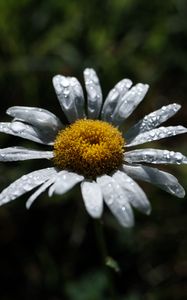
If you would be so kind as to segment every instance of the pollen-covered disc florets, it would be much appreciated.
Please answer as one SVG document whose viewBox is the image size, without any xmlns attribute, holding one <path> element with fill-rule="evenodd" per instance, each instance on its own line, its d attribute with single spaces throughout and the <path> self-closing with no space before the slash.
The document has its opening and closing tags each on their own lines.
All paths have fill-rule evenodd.
<svg viewBox="0 0 187 300">
<path fill-rule="evenodd" d="M 102 121 L 81 119 L 72 124 L 59 132 L 54 143 L 54 162 L 60 169 L 68 169 L 81 174 L 91 177 L 95 177 L 103 174 L 107 174 L 116 169 L 122 164 L 123 160 L 124 144 L 124 140 L 120 131 L 109 123 Z"/>
</svg>

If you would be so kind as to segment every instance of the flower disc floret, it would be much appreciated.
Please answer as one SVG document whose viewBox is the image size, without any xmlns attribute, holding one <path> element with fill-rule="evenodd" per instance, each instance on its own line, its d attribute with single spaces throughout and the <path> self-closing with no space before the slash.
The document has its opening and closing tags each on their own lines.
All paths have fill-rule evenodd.
<svg viewBox="0 0 187 300">
<path fill-rule="evenodd" d="M 72 124 L 59 132 L 55 140 L 54 147 L 54 161 L 55 165 L 62 169 L 67 169 L 92 178 L 104 174 L 108 174 L 118 168 L 123 163 L 124 143 L 125 143 L 121 133 L 117 128 L 106 122 L 97 120 L 91 120 L 81 119 Z"/>
</svg>

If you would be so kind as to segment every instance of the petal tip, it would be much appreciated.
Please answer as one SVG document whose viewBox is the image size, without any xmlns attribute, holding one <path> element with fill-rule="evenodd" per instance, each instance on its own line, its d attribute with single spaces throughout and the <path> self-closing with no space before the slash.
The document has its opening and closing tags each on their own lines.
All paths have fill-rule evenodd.
<svg viewBox="0 0 187 300">
<path fill-rule="evenodd" d="M 25 205 L 26 209 L 29 210 L 31 206 L 31 204 L 28 200 Z"/>
<path fill-rule="evenodd" d="M 145 212 L 145 213 L 148 217 L 151 213 L 152 211 L 152 208 L 151 207 L 147 208 L 147 210 Z"/>
<path fill-rule="evenodd" d="M 10 116 L 14 117 L 13 113 L 14 107 L 13 105 L 12 107 L 10 107 L 6 110 L 6 114 Z"/>
</svg>

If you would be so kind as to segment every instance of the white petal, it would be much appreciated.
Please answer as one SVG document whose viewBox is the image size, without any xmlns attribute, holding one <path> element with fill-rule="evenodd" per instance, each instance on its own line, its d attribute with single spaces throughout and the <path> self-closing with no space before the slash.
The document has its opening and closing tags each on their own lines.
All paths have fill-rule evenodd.
<svg viewBox="0 0 187 300">
<path fill-rule="evenodd" d="M 150 214 L 151 210 L 151 207 L 148 199 L 145 193 L 144 192 L 136 182 L 126 174 L 124 172 L 118 171 L 114 173 L 113 177 L 120 185 L 123 189 L 129 202 L 136 208 L 140 210 L 142 212 L 146 214 Z"/>
<path fill-rule="evenodd" d="M 57 96 L 58 99 L 62 109 L 66 116 L 69 122 L 73 122 L 77 120 L 78 119 L 83 118 L 85 117 L 84 106 L 84 97 L 82 88 L 78 80 L 74 77 L 67 77 L 59 75 L 56 75 L 53 79 L 53 83 Z"/>
<path fill-rule="evenodd" d="M 41 151 L 28 149 L 21 147 L 8 147 L 10 148 L 6 148 L 0 149 L 0 161 L 19 161 L 33 159 L 41 159 L 45 158 L 46 159 L 50 159 L 54 157 L 53 151 Z"/>
<path fill-rule="evenodd" d="M 130 205 L 123 190 L 119 184 L 111 177 L 107 175 L 103 175 L 103 176 L 97 178 L 97 181 L 101 188 L 103 195 L 105 203 L 106 203 L 111 211 L 115 216 L 118 220 L 121 225 L 125 227 L 132 227 L 134 224 L 134 218 L 131 206 Z"/>
<path fill-rule="evenodd" d="M 185 196 L 185 192 L 183 188 L 175 177 L 169 173 L 160 170 L 155 168 L 153 168 L 146 166 L 135 166 L 123 165 L 123 171 L 133 178 L 138 180 L 142 180 L 150 183 L 159 187 L 167 192 L 180 198 L 182 198 Z"/>
<path fill-rule="evenodd" d="M 53 114 L 47 110 L 35 107 L 13 106 L 15 107 L 11 107 L 7 110 L 7 114 L 13 117 L 17 120 L 33 126 L 39 130 L 43 136 L 47 136 L 49 141 L 54 141 L 55 138 L 59 130 L 63 128 L 63 126 L 59 119 Z"/>
<path fill-rule="evenodd" d="M 160 127 L 156 129 L 153 129 L 147 132 L 141 133 L 138 135 L 133 139 L 129 140 L 126 141 L 126 147 L 129 147 L 141 144 L 145 144 L 144 143 L 169 137 L 185 133 L 187 132 L 187 129 L 184 127 L 179 125 L 177 126 Z"/>
<path fill-rule="evenodd" d="M 112 122 L 112 115 L 116 107 L 118 102 L 121 101 L 122 98 L 126 93 L 131 86 L 132 85 L 132 81 L 129 79 L 122 79 L 121 81 L 117 83 L 114 87 L 109 93 L 104 103 L 101 115 L 101 119 L 108 122 Z"/>
<path fill-rule="evenodd" d="M 87 106 L 88 112 L 87 110 L 88 118 L 94 119 L 97 119 L 99 116 L 102 104 L 102 93 L 98 77 L 94 69 L 88 68 L 87 67 L 84 71 L 84 77 L 87 94 Z"/>
<path fill-rule="evenodd" d="M 124 120 L 128 118 L 138 105 L 143 99 L 148 90 L 149 86 L 147 84 L 143 84 L 139 83 L 133 87 L 122 97 L 118 103 L 112 116 L 113 124 L 118 125 L 120 125 Z"/>
<path fill-rule="evenodd" d="M 31 140 L 35 142 L 43 144 L 52 145 L 53 143 L 54 142 L 50 140 L 52 139 L 48 139 L 48 136 L 44 135 L 31 125 L 25 124 L 19 121 L 14 121 L 10 123 L 6 122 L 1 122 L 0 125 L 0 132 L 16 136 L 26 139 Z"/>
<path fill-rule="evenodd" d="M 29 209 L 30 207 L 39 195 L 45 191 L 50 185 L 52 185 L 55 180 L 55 176 L 57 175 L 53 176 L 38 188 L 29 198 L 26 203 L 26 208 Z"/>
<path fill-rule="evenodd" d="M 124 157 L 125 161 L 129 162 L 127 163 L 132 163 L 143 162 L 157 164 L 187 164 L 187 157 L 182 154 L 179 152 L 170 151 L 166 150 L 162 150 L 156 149 L 147 148 L 145 149 L 140 149 L 127 152 L 125 152 Z"/>
<path fill-rule="evenodd" d="M 0 197 L 0 205 L 2 205 L 11 201 L 15 199 L 36 187 L 40 185 L 50 178 L 52 176 L 56 174 L 58 172 L 53 168 L 46 168 L 39 170 L 35 171 L 23 176 L 11 184 L 1 192 Z"/>
<path fill-rule="evenodd" d="M 93 182 L 85 181 L 81 183 L 81 188 L 83 200 L 87 211 L 90 215 L 91 217 L 96 218 L 100 218 L 102 214 L 103 210 L 103 200 L 101 190 L 99 185 L 95 182 Z"/>
<path fill-rule="evenodd" d="M 53 194 L 53 193 L 61 195 L 65 193 L 72 188 L 78 183 L 84 180 L 84 177 L 75 173 L 66 171 L 67 170 L 62 170 L 64 171 L 59 172 L 55 180 L 54 184 L 50 187 L 49 192 L 49 196 L 52 196 Z"/>
<path fill-rule="evenodd" d="M 125 135 L 125 140 L 134 139 L 138 134 L 143 133 L 149 131 L 157 127 L 161 124 L 166 121 L 178 112 L 178 111 L 181 107 L 181 105 L 175 103 L 164 106 L 159 109 L 147 115 L 132 127 L 131 127 Z"/>
</svg>

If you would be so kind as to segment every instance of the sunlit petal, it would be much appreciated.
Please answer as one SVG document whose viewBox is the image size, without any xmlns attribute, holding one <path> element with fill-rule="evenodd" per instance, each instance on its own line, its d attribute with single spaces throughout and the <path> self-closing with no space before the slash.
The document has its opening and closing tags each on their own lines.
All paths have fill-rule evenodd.
<svg viewBox="0 0 187 300">
<path fill-rule="evenodd" d="M 78 119 L 83 118 L 85 117 L 84 106 L 84 97 L 82 88 L 78 80 L 74 77 L 67 77 L 60 75 L 56 75 L 53 79 L 53 83 L 56 94 L 62 109 L 70 123 L 73 122 Z"/>
<path fill-rule="evenodd" d="M 105 202 L 111 211 L 115 216 L 118 220 L 121 225 L 125 227 L 132 227 L 134 224 L 134 218 L 132 210 L 127 198 L 123 190 L 119 184 L 111 177 L 107 175 L 103 175 L 103 176 L 97 178 L 97 181 L 101 188 Z"/>
<path fill-rule="evenodd" d="M 150 183 L 159 187 L 167 192 L 180 198 L 182 198 L 185 196 L 185 192 L 183 188 L 179 183 L 176 177 L 175 177 L 171 174 L 152 167 L 137 165 L 139 166 L 133 165 L 135 166 L 123 165 L 123 171 L 125 172 L 131 177 L 138 180 L 142 180 Z"/>
<path fill-rule="evenodd" d="M 102 104 L 102 93 L 100 84 L 99 79 L 96 73 L 93 69 L 89 68 L 86 68 L 84 71 L 84 75 L 85 85 L 87 93 L 87 112 L 88 118 L 95 119 L 99 117 L 100 112 Z"/>
<path fill-rule="evenodd" d="M 30 191 L 36 187 L 40 185 L 46 181 L 52 176 L 56 174 L 57 172 L 55 168 L 47 168 L 35 171 L 23 176 L 11 184 L 0 193 L 0 205 L 2 205 L 11 201 Z"/>
<path fill-rule="evenodd" d="M 85 181 L 81 183 L 81 188 L 83 200 L 87 211 L 91 217 L 92 216 L 94 218 L 100 218 L 102 214 L 103 210 L 103 200 L 102 193 L 100 187 L 96 182 L 92 181 Z"/>
</svg>

